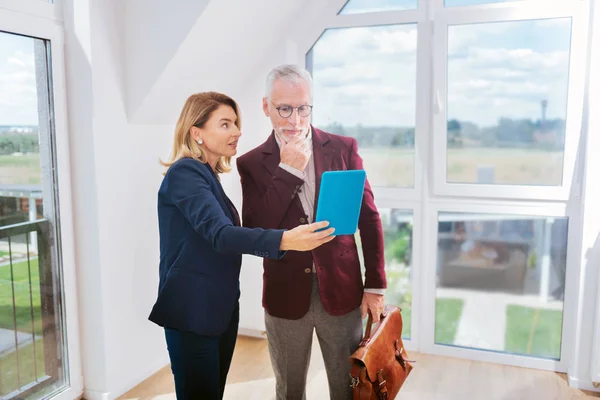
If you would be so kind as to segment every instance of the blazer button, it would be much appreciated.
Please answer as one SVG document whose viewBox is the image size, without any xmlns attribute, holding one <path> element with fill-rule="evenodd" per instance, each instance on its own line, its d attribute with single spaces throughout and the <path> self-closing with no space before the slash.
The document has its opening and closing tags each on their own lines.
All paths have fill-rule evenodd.
<svg viewBox="0 0 600 400">
<path fill-rule="evenodd" d="M 303 271 L 308 274 L 309 273 L 312 271 L 310 268 L 307 268 Z"/>
<path fill-rule="evenodd" d="M 302 216 L 299 220 L 299 222 L 303 224 L 306 223 L 306 219 L 303 217 Z"/>
</svg>

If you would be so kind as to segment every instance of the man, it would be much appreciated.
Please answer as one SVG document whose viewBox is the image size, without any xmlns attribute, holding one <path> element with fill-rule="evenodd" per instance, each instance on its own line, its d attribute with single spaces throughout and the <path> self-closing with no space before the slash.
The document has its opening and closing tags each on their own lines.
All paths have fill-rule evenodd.
<svg viewBox="0 0 600 400">
<path fill-rule="evenodd" d="M 377 321 L 383 309 L 383 294 L 386 286 L 382 225 L 368 180 L 365 186 L 359 222 L 359 227 L 365 263 L 365 290 L 354 236 L 347 235 L 341 236 L 311 252 L 288 252 L 280 261 L 264 260 L 263 303 L 270 355 L 276 378 L 277 400 L 305 399 L 305 388 L 313 334 L 314 329 L 321 347 L 327 374 L 331 400 L 351 399 L 349 356 L 358 348 L 362 333 L 362 320 L 369 310 Z M 244 226 L 252 227 L 289 229 L 313 221 L 322 173 L 329 170 L 363 169 L 362 160 L 357 152 L 356 139 L 326 133 L 309 125 L 312 106 L 312 79 L 307 71 L 292 65 L 282 65 L 272 70 L 267 78 L 263 109 L 266 116 L 271 119 L 273 130 L 267 141 L 239 158 L 237 164 L 241 179 L 243 194 L 242 220 Z"/>
</svg>

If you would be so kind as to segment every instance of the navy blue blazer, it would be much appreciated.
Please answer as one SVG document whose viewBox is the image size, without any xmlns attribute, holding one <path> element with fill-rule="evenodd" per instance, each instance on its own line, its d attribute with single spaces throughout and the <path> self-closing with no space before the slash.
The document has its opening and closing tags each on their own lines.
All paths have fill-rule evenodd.
<svg viewBox="0 0 600 400">
<path fill-rule="evenodd" d="M 241 227 L 237 211 L 224 192 L 220 183 L 211 167 L 191 158 L 183 158 L 172 165 L 166 173 L 158 193 L 158 215 L 160 242 L 159 286 L 157 299 L 148 319 L 161 326 L 195 333 L 201 335 L 220 335 L 226 330 L 239 299 L 239 278 L 242 254 L 251 254 L 262 257 L 279 259 L 284 255 L 279 249 L 284 230 L 252 229 Z"/>
</svg>

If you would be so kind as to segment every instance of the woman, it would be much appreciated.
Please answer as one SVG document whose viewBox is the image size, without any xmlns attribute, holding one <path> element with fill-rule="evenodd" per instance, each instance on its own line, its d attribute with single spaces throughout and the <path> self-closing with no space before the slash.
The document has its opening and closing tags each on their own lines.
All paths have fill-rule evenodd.
<svg viewBox="0 0 600 400">
<path fill-rule="evenodd" d="M 270 258 L 281 258 L 286 250 L 308 251 L 334 239 L 332 228 L 316 231 L 327 226 L 327 222 L 303 225 L 290 231 L 241 228 L 239 216 L 234 206 L 225 194 L 219 181 L 219 174 L 230 171 L 230 158 L 235 155 L 241 126 L 238 106 L 233 99 L 220 93 L 208 92 L 193 95 L 187 99 L 176 126 L 173 149 L 170 159 L 163 164 L 168 168 L 158 194 L 158 208 L 160 243 L 159 293 L 149 319 L 164 328 L 178 399 L 221 399 L 236 341 L 239 317 L 239 276 L 243 253 Z"/>
</svg>

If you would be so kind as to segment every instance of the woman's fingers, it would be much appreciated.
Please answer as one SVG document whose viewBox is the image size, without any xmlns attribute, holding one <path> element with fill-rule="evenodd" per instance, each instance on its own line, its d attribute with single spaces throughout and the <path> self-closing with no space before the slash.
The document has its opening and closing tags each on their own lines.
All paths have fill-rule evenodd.
<svg viewBox="0 0 600 400">
<path fill-rule="evenodd" d="M 322 244 L 327 243 L 334 239 L 337 236 L 328 236 L 322 239 Z"/>
<path fill-rule="evenodd" d="M 333 234 L 335 230 L 335 228 L 331 228 L 318 232 L 317 233 L 319 238 L 324 238 L 329 236 Z"/>
<path fill-rule="evenodd" d="M 330 224 L 329 223 L 328 221 L 322 221 L 318 222 L 315 222 L 311 224 L 307 225 L 307 229 L 308 229 L 312 232 L 313 232 L 326 227 Z"/>
</svg>

